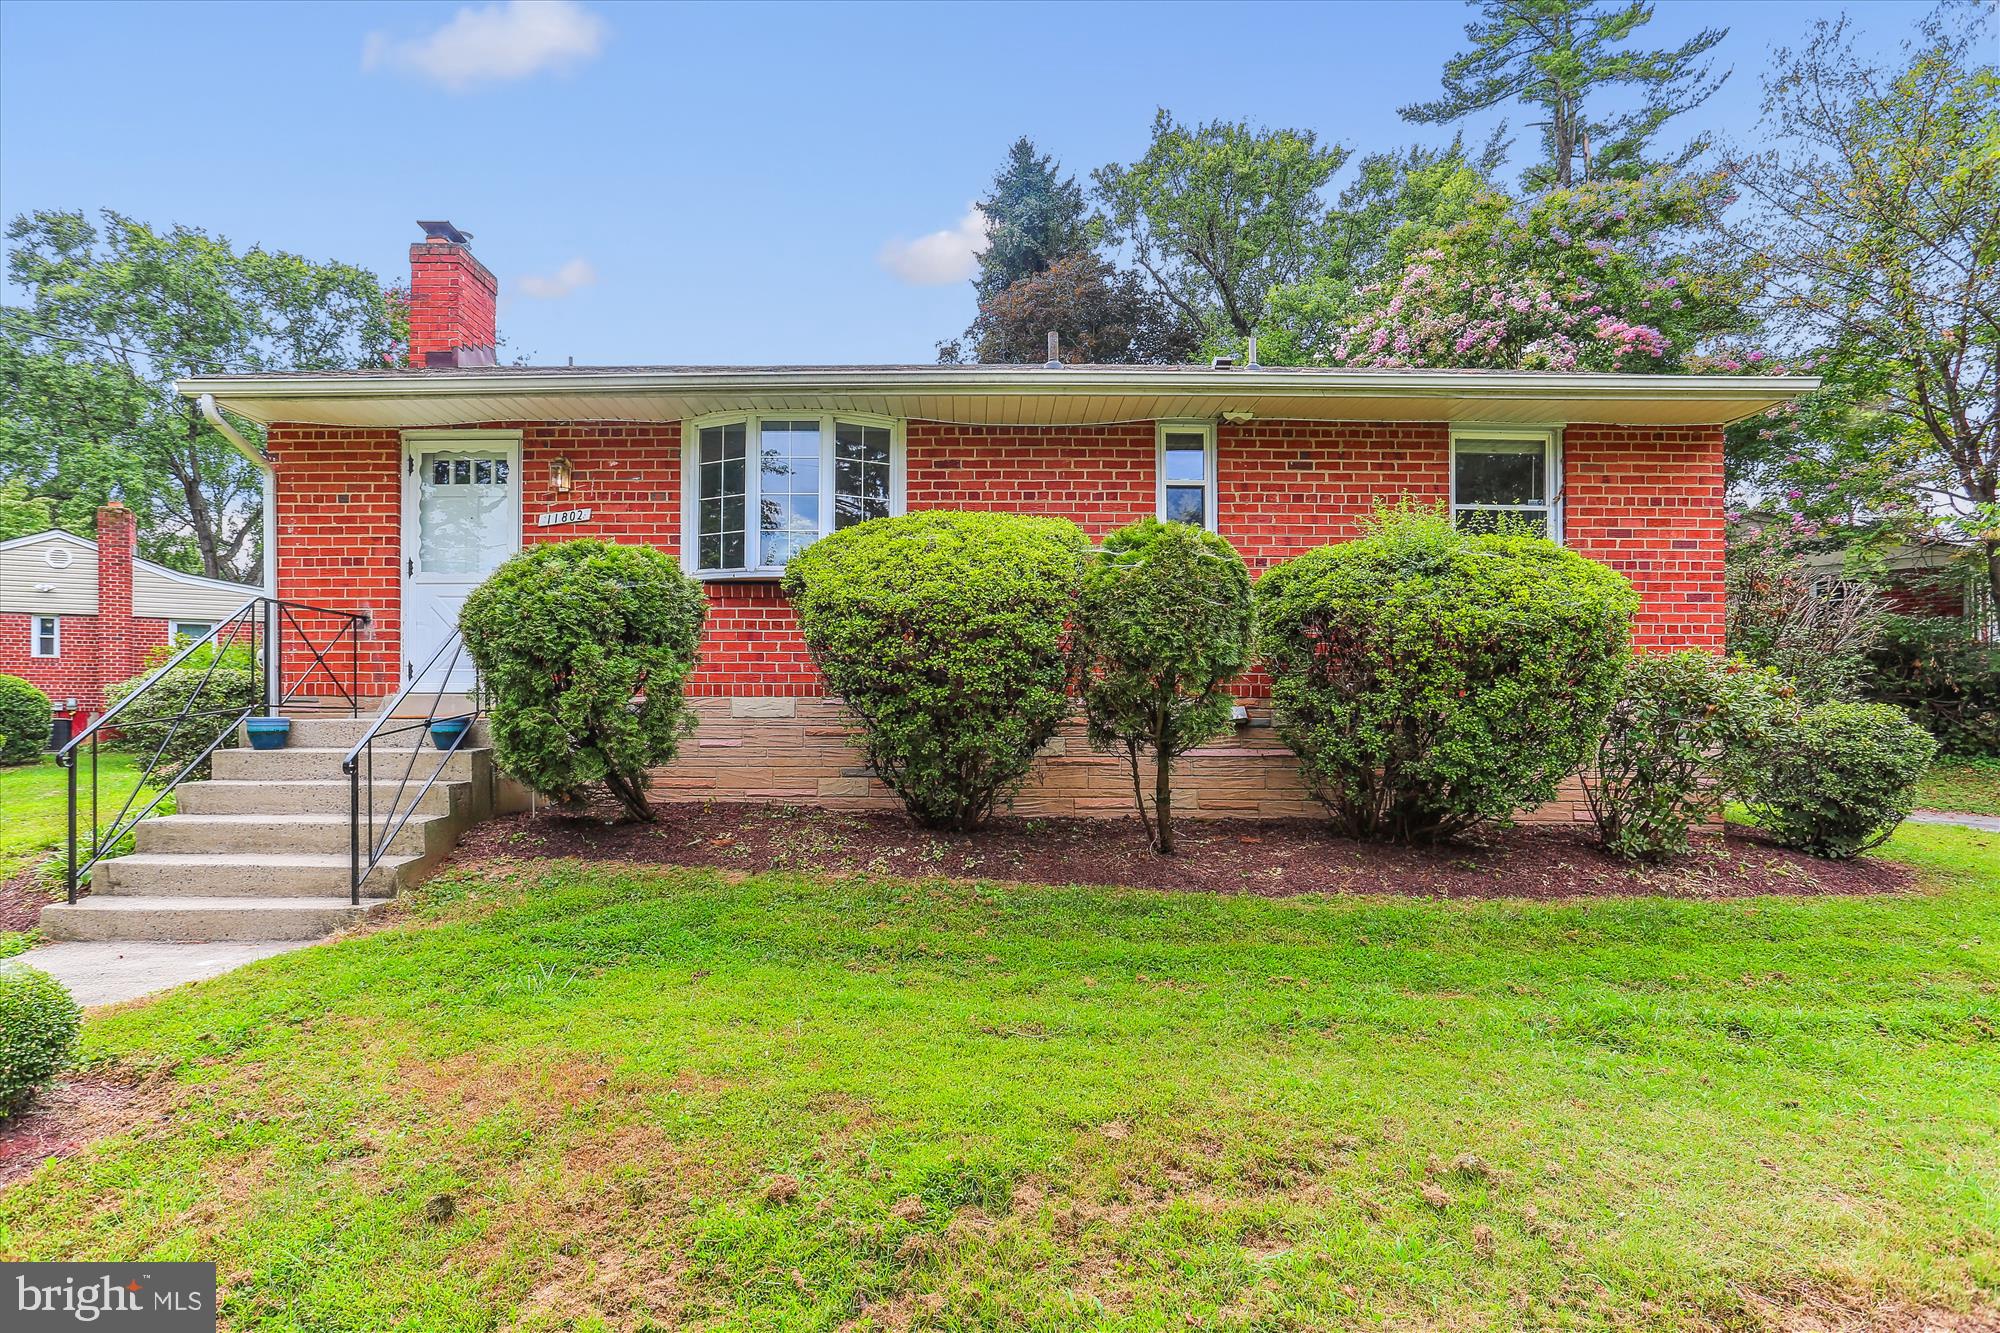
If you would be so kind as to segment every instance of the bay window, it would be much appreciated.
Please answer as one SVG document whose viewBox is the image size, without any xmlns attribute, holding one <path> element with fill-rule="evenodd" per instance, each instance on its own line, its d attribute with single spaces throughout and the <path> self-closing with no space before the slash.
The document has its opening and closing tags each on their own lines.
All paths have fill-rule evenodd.
<svg viewBox="0 0 2000 1333">
<path fill-rule="evenodd" d="M 1454 523 L 1463 530 L 1489 532 L 1501 527 L 1507 518 L 1538 534 L 1561 541 L 1561 471 L 1559 434 L 1552 430 L 1468 429 L 1453 432 L 1451 447 L 1450 502 Z"/>
<path fill-rule="evenodd" d="M 692 572 L 719 575 L 770 576 L 780 574 L 792 556 L 821 536 L 859 522 L 902 512 L 903 450 L 900 422 L 849 414 L 772 413 L 703 419 L 687 423 L 684 456 L 687 493 L 684 515 L 683 563 Z"/>
</svg>

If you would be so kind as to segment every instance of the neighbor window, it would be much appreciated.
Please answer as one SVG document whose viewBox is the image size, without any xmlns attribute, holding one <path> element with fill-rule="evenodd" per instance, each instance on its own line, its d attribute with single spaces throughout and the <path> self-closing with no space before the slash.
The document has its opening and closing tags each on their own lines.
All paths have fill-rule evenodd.
<svg viewBox="0 0 2000 1333">
<path fill-rule="evenodd" d="M 170 637 L 175 640 L 194 641 L 199 640 L 208 634 L 213 627 L 210 622 L 186 621 L 172 621 L 170 625 Z"/>
<path fill-rule="evenodd" d="M 1455 525 L 1465 530 L 1491 532 L 1510 522 L 1560 541 L 1560 449 L 1555 431 L 1506 431 L 1455 432 L 1452 440 L 1451 505 Z"/>
<path fill-rule="evenodd" d="M 898 426 L 892 421 L 839 415 L 770 414 L 688 424 L 685 471 L 690 481 L 684 540 L 689 567 L 705 573 L 777 573 L 794 555 L 823 534 L 900 511 L 901 452 Z"/>
<path fill-rule="evenodd" d="M 1163 521 L 1189 523 L 1213 530 L 1216 522 L 1215 485 L 1215 435 L 1212 423 L 1180 423 L 1161 422 L 1157 431 L 1157 515 Z"/>
<path fill-rule="evenodd" d="M 39 616 L 34 618 L 32 656 L 51 658 L 60 656 L 60 622 L 57 616 Z"/>
</svg>

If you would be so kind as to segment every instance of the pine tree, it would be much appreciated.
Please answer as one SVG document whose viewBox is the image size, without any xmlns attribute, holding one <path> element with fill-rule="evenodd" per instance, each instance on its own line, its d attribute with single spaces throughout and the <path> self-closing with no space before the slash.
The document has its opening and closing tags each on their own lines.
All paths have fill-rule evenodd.
<svg viewBox="0 0 2000 1333">
<path fill-rule="evenodd" d="M 1725 37 L 1727 29 L 1705 29 L 1677 48 L 1646 51 L 1627 49 L 1633 33 L 1653 19 L 1653 5 L 1640 0 L 1476 0 L 1484 20 L 1465 27 L 1473 48 L 1456 56 L 1444 66 L 1442 98 L 1401 108 L 1403 118 L 1423 123 L 1447 123 L 1516 98 L 1541 110 L 1545 158 L 1523 174 L 1529 189 L 1564 188 L 1599 179 L 1632 179 L 1660 166 L 1681 166 L 1709 146 L 1699 138 L 1669 161 L 1650 160 L 1651 140 L 1668 120 L 1705 102 L 1729 75 L 1711 79 L 1702 56 Z M 1639 90 L 1639 107 L 1623 114 L 1592 116 L 1593 95 L 1620 85 Z"/>
<path fill-rule="evenodd" d="M 1074 177 L 1063 177 L 1051 155 L 1038 155 L 1032 142 L 1023 135 L 1010 147 L 1006 163 L 994 178 L 991 195 L 976 204 L 987 220 L 989 247 L 980 257 L 980 274 L 973 280 L 979 300 L 985 301 L 1018 280 L 1047 271 L 1058 260 L 1093 249 L 1083 193 Z"/>
</svg>

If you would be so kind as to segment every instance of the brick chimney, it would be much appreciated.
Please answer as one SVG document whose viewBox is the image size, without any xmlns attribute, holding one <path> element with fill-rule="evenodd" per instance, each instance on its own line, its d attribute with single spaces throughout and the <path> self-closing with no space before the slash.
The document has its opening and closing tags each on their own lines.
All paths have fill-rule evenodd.
<svg viewBox="0 0 2000 1333">
<path fill-rule="evenodd" d="M 97 509 L 97 669 L 100 700 L 103 686 L 131 678 L 140 668 L 144 651 L 136 635 L 133 620 L 133 584 L 136 541 L 136 516 L 120 502 L 114 500 Z"/>
<path fill-rule="evenodd" d="M 418 221 L 426 239 L 410 247 L 410 364 L 420 368 L 478 367 L 495 365 L 497 279 L 469 250 L 470 235 L 446 221 Z"/>
</svg>

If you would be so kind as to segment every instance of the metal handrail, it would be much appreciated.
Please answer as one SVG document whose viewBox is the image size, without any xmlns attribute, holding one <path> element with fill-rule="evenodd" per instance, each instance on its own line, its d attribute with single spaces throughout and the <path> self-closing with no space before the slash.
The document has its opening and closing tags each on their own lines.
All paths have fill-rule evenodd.
<svg viewBox="0 0 2000 1333">
<path fill-rule="evenodd" d="M 177 786 L 198 770 L 251 714 L 261 709 L 268 717 L 293 700 L 317 671 L 324 672 L 352 714 L 359 714 L 359 631 L 371 622 L 368 614 L 260 596 L 250 598 L 204 634 L 187 643 L 146 676 L 121 701 L 99 714 L 55 753 L 56 762 L 67 771 L 67 902 L 76 903 L 83 875 L 112 852 Z M 143 721 L 139 726 L 164 728 L 158 742 L 140 767 L 138 779 L 107 827 L 100 818 L 100 744 L 114 732 L 117 719 L 205 646 L 212 650 L 204 672 L 172 718 Z M 197 706 L 225 655 L 238 646 L 239 635 L 254 667 L 262 649 L 261 697 L 241 706 Z M 225 719 L 199 752 L 163 782 L 140 804 L 167 752 L 186 724 L 199 719 Z M 289 624 L 313 659 L 289 690 L 283 687 L 284 625 Z M 78 760 L 87 743 L 90 760 L 90 837 L 88 851 L 80 851 L 78 826 L 82 801 Z M 343 622 L 321 648 L 295 613 L 329 615 Z M 350 642 L 348 683 L 342 685 L 327 657 L 344 637 Z"/>
<path fill-rule="evenodd" d="M 484 711 L 484 692 L 475 679 L 470 710 L 441 717 L 437 714 L 465 651 L 462 635 L 455 626 L 423 667 L 414 671 L 408 683 L 385 703 L 365 732 L 343 758 L 342 769 L 350 784 L 350 902 L 359 906 L 362 887 L 442 774 L 456 751 L 437 750 L 438 760 L 404 809 L 402 804 L 422 752 L 422 734 L 439 721 L 465 720 L 468 729 Z M 374 744 L 379 739 L 414 731 L 419 733 L 388 806 L 382 834 L 375 836 Z M 448 649 L 452 655 L 433 689 L 427 712 L 420 721 L 403 720 L 391 726 L 404 702 L 421 690 Z M 361 792 L 366 771 L 365 825 L 368 831 L 365 865 L 363 851 L 364 804 Z"/>
</svg>

